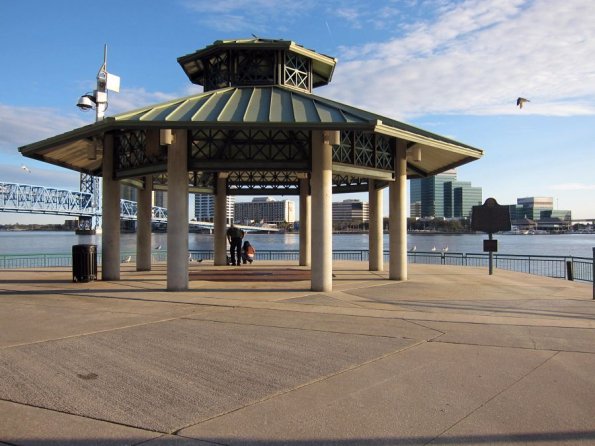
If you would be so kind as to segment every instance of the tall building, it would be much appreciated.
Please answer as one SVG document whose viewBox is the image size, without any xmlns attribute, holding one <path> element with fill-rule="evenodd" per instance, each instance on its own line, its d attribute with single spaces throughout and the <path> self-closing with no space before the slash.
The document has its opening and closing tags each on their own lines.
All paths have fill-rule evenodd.
<svg viewBox="0 0 595 446">
<path fill-rule="evenodd" d="M 517 198 L 517 205 L 521 207 L 521 211 L 524 215 L 519 218 L 527 218 L 533 220 L 537 220 L 541 218 L 541 211 L 553 211 L 553 197 L 525 197 L 523 198 Z"/>
<path fill-rule="evenodd" d="M 453 199 L 454 207 L 453 218 L 470 218 L 472 213 L 473 206 L 478 206 L 482 204 L 482 187 L 472 187 L 469 182 L 468 184 L 456 187 L 453 188 Z"/>
<path fill-rule="evenodd" d="M 455 181 L 457 177 L 455 169 L 437 175 L 420 179 L 412 179 L 410 182 L 410 215 L 416 217 L 445 217 L 444 200 L 444 183 Z"/>
<path fill-rule="evenodd" d="M 422 198 L 421 189 L 422 179 L 414 179 L 409 182 L 410 190 L 410 216 L 413 218 L 422 218 Z"/>
<path fill-rule="evenodd" d="M 215 196 L 211 194 L 194 194 L 194 218 L 199 221 L 204 221 L 209 222 L 214 220 L 214 212 Z M 234 207 L 235 203 L 235 197 L 228 194 L 226 204 L 226 217 L 228 222 L 234 221 L 235 215 L 235 211 Z"/>
<path fill-rule="evenodd" d="M 563 221 L 571 221 L 572 218 L 570 210 L 554 210 L 554 202 L 553 197 L 525 197 L 521 198 L 517 198 L 517 205 L 509 205 L 511 220 L 531 219 L 535 221 L 547 219 L 559 219 Z"/>
<path fill-rule="evenodd" d="M 478 187 L 472 187 L 471 182 L 465 181 L 458 181 L 455 169 L 430 177 L 410 180 L 410 216 L 414 218 L 468 218 L 471 213 L 472 206 L 482 204 L 482 189 Z"/>
<path fill-rule="evenodd" d="M 137 189 L 134 187 L 126 185 L 121 185 L 120 187 L 121 199 L 131 201 L 137 201 Z"/>
<path fill-rule="evenodd" d="M 153 206 L 165 208 L 167 208 L 167 191 L 155 190 L 153 193 Z"/>
<path fill-rule="evenodd" d="M 256 197 L 250 202 L 241 202 L 235 203 L 235 221 L 239 223 L 247 223 L 256 222 L 280 224 L 281 223 L 295 223 L 295 203 L 290 200 L 283 200 L 279 201 L 275 200 L 270 197 Z"/>
<path fill-rule="evenodd" d="M 332 218 L 333 222 L 365 223 L 369 221 L 369 203 L 354 199 L 347 199 L 340 202 L 332 202 Z"/>
</svg>

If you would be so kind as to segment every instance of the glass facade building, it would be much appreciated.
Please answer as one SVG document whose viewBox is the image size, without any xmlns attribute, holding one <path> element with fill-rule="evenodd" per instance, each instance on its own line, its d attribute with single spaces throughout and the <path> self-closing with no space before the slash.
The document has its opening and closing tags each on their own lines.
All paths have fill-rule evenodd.
<svg viewBox="0 0 595 446">
<path fill-rule="evenodd" d="M 473 206 L 482 204 L 482 189 L 478 187 L 472 187 L 471 182 L 463 181 L 457 181 L 457 175 L 455 169 L 427 178 L 410 180 L 410 216 L 416 218 L 469 218 Z"/>
</svg>

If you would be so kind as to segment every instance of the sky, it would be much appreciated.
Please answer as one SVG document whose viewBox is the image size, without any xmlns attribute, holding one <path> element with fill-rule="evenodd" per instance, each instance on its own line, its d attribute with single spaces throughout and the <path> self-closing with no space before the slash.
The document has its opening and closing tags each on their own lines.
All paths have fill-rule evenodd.
<svg viewBox="0 0 595 446">
<path fill-rule="evenodd" d="M 331 84 L 316 89 L 313 93 L 393 118 L 485 150 L 482 159 L 458 168 L 458 179 L 483 188 L 483 198 L 494 197 L 501 204 L 513 204 L 521 196 L 553 196 L 556 209 L 571 209 L 574 218 L 595 218 L 595 25 L 595 3 L 591 0 L 304 0 L 106 0 L 100 2 L 84 0 L 0 0 L 0 182 L 22 183 L 78 190 L 79 173 L 21 157 L 18 147 L 94 122 L 94 112 L 81 113 L 75 105 L 80 95 L 93 90 L 96 75 L 103 59 L 103 45 L 108 44 L 108 71 L 121 77 L 121 93 L 110 93 L 107 116 L 202 91 L 190 83 L 175 59 L 222 39 L 258 37 L 290 40 L 339 60 Z M 0 223 L 63 222 L 64 218 L 0 213 Z M 515 105 L 518 96 L 530 99 L 521 110 Z M 335 196 L 335 201 L 353 197 Z"/>
</svg>

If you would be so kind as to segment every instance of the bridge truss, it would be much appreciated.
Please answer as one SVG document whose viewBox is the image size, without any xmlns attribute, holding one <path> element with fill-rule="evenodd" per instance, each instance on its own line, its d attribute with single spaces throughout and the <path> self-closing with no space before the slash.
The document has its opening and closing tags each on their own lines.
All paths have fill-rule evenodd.
<svg viewBox="0 0 595 446">
<path fill-rule="evenodd" d="M 61 215 L 82 218 L 88 221 L 92 219 L 99 219 L 101 215 L 100 199 L 93 193 L 66 190 L 41 186 L 0 182 L 0 212 L 23 213 Z M 121 219 L 137 220 L 137 202 L 121 199 Z M 152 207 L 152 220 L 157 221 L 167 221 L 167 209 L 160 207 Z"/>
</svg>

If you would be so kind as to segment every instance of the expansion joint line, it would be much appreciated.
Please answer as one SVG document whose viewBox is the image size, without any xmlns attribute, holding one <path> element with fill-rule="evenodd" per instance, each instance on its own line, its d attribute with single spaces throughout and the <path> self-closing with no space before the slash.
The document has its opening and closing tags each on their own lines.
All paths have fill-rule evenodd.
<svg viewBox="0 0 595 446">
<path fill-rule="evenodd" d="M 454 423 L 424 444 L 430 444 L 437 439 L 468 418 L 472 415 L 508 390 L 515 386 L 526 378 L 534 372 L 549 362 L 561 352 L 556 350 L 553 354 L 524 374 L 516 380 L 497 393 L 474 409 L 462 418 Z"/>
</svg>

